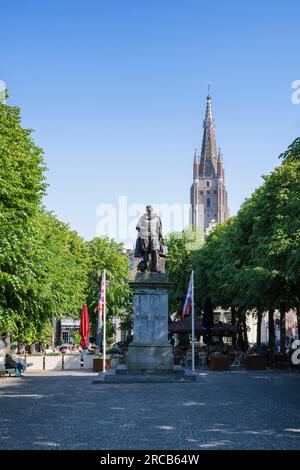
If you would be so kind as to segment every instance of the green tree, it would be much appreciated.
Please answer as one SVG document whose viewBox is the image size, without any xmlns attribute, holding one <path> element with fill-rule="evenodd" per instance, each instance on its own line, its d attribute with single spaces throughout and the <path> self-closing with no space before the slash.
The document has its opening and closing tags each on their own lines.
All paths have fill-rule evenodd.
<svg viewBox="0 0 300 470">
<path fill-rule="evenodd" d="M 264 182 L 241 207 L 237 215 L 224 224 L 217 227 L 207 238 L 204 247 L 195 253 L 194 260 L 196 275 L 196 300 L 200 304 L 206 296 L 211 298 L 215 306 L 230 307 L 238 312 L 240 325 L 242 322 L 245 333 L 245 312 L 254 311 L 258 318 L 258 344 L 260 340 L 260 325 L 262 312 L 268 309 L 271 318 L 275 307 L 281 310 L 282 340 L 281 347 L 284 351 L 284 313 L 290 306 L 299 309 L 299 274 L 300 270 L 299 259 L 300 207 L 299 203 L 300 191 L 300 152 L 299 139 L 297 139 L 282 156 L 284 162 L 269 175 L 264 177 Z M 274 335 L 272 317 L 270 323 Z"/>
<path fill-rule="evenodd" d="M 81 342 L 81 337 L 80 332 L 76 330 L 73 335 L 73 342 L 74 346 L 79 346 Z"/>
<path fill-rule="evenodd" d="M 16 298 L 17 307 L 13 313 L 12 333 L 20 342 L 29 344 L 40 341 L 43 336 L 45 327 L 54 316 L 59 318 L 63 316 L 78 318 L 81 307 L 84 301 L 87 284 L 88 250 L 83 240 L 65 224 L 61 222 L 52 214 L 41 209 L 31 225 L 31 237 L 23 241 L 22 249 L 24 253 L 20 261 L 15 267 L 15 275 L 19 281 L 15 292 L 10 294 Z"/>
<path fill-rule="evenodd" d="M 285 351 L 285 311 L 291 307 L 296 308 L 299 316 L 299 306 L 300 296 L 299 292 L 300 270 L 299 256 L 300 244 L 300 208 L 299 204 L 300 190 L 300 152 L 299 139 L 296 139 L 283 155 L 283 164 L 277 168 L 268 176 L 264 177 L 265 182 L 256 194 L 256 216 L 253 226 L 253 233 L 250 242 L 253 263 L 259 266 L 266 272 L 269 279 L 267 286 L 266 300 L 269 299 L 269 305 L 279 307 L 281 314 L 281 350 Z"/>
<path fill-rule="evenodd" d="M 107 302 L 108 336 L 112 334 L 113 328 L 111 320 L 114 316 L 120 318 L 123 322 L 132 317 L 131 298 L 131 294 L 128 282 L 130 278 L 129 261 L 125 253 L 123 244 L 110 240 L 106 237 L 97 237 L 87 243 L 89 254 L 88 284 L 87 295 L 87 302 L 90 318 L 92 325 L 92 333 L 96 334 L 97 322 L 98 302 L 100 279 L 105 268 L 108 283 L 107 292 Z"/>
<path fill-rule="evenodd" d="M 32 131 L 21 127 L 20 109 L 0 103 L 0 330 L 10 333 L 15 330 L 21 315 L 20 308 L 25 290 L 24 285 L 26 274 L 19 266 L 25 266 L 27 257 L 26 248 L 32 236 L 32 224 L 39 210 L 42 197 L 45 193 L 45 183 L 44 174 L 45 168 L 42 149 L 36 146 L 31 136 Z"/>
<path fill-rule="evenodd" d="M 194 251 L 202 244 L 203 240 L 198 231 L 192 228 L 189 228 L 179 232 L 170 233 L 166 239 L 166 244 L 168 248 L 168 255 L 166 264 L 166 268 L 170 281 L 173 285 L 173 287 L 169 294 L 169 310 L 171 313 L 178 312 L 178 313 L 182 312 L 192 268 L 192 260 Z"/>
</svg>

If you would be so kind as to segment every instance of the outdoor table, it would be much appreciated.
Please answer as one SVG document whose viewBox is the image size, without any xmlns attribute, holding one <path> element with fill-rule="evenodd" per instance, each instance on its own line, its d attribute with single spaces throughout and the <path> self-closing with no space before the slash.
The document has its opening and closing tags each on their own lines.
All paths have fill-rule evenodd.
<svg viewBox="0 0 300 470">
<path fill-rule="evenodd" d="M 188 350 L 186 353 L 184 360 L 184 362 L 186 366 L 190 366 L 192 363 L 192 350 Z M 195 351 L 194 355 L 195 361 L 195 362 L 196 367 L 199 363 L 199 357 L 196 350 Z"/>
</svg>

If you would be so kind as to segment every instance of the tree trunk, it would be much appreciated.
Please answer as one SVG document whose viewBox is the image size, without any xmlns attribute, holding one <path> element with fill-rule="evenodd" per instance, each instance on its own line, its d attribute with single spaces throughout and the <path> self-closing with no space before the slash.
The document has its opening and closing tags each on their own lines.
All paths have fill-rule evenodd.
<svg viewBox="0 0 300 470">
<path fill-rule="evenodd" d="M 244 339 L 244 351 L 247 351 L 249 349 L 248 336 L 247 329 L 246 316 L 247 312 L 246 311 L 243 313 L 242 322 L 243 331 Z"/>
<path fill-rule="evenodd" d="M 246 323 L 246 319 L 245 314 L 246 316 L 246 310 L 243 308 L 239 308 L 237 313 L 238 319 L 237 326 L 238 332 L 237 343 L 237 347 L 243 351 L 246 351 L 248 348 L 247 335 L 246 331 L 247 331 Z"/>
<path fill-rule="evenodd" d="M 262 312 L 261 310 L 257 310 L 257 339 L 256 344 L 257 342 L 257 347 L 258 349 L 261 345 L 261 334 L 262 316 Z"/>
<path fill-rule="evenodd" d="M 5 347 L 7 353 L 10 353 L 11 347 L 11 342 L 10 335 L 7 333 L 2 333 L 2 339 L 4 343 Z"/>
<path fill-rule="evenodd" d="M 56 339 L 55 343 L 56 346 L 61 344 L 61 333 L 62 335 L 61 330 L 62 332 L 61 325 L 61 320 L 59 319 L 57 319 L 56 328 Z"/>
<path fill-rule="evenodd" d="M 18 321 L 17 326 L 17 354 L 23 354 L 25 350 L 25 346 L 22 340 L 21 341 L 22 335 L 22 327 L 20 323 Z"/>
<path fill-rule="evenodd" d="M 274 314 L 274 309 L 272 308 L 270 308 L 268 312 L 268 319 L 269 337 L 269 347 L 273 349 L 275 348 L 275 333 Z"/>
<path fill-rule="evenodd" d="M 233 326 L 236 326 L 236 311 L 235 307 L 231 307 L 231 322 Z M 237 341 L 237 336 L 235 333 L 232 338 L 232 345 L 234 349 L 236 349 Z"/>
<path fill-rule="evenodd" d="M 280 351 L 281 353 L 285 353 L 286 349 L 286 336 L 285 319 L 285 315 L 286 309 L 285 304 L 281 303 L 280 306 Z"/>
<path fill-rule="evenodd" d="M 236 312 L 235 307 L 231 307 L 231 322 L 234 327 L 236 324 Z"/>
<path fill-rule="evenodd" d="M 297 334 L 296 339 L 299 339 L 300 337 L 299 325 L 300 321 L 299 322 L 300 318 L 300 309 L 298 304 L 296 307 L 296 330 Z"/>
<path fill-rule="evenodd" d="M 24 354 L 25 352 L 25 346 L 23 342 L 19 340 L 18 339 L 18 343 L 17 354 Z"/>
</svg>

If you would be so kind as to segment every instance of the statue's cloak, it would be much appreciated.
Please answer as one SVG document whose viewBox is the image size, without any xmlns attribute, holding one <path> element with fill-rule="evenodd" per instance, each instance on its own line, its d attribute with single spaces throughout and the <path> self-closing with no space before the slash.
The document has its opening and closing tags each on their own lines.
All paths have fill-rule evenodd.
<svg viewBox="0 0 300 470">
<path fill-rule="evenodd" d="M 142 257 L 145 253 L 150 252 L 156 250 L 160 251 L 161 247 L 162 233 L 162 226 L 160 217 L 156 213 L 149 214 L 145 213 L 140 219 L 136 227 L 138 231 L 138 237 L 136 243 L 134 257 Z"/>
</svg>

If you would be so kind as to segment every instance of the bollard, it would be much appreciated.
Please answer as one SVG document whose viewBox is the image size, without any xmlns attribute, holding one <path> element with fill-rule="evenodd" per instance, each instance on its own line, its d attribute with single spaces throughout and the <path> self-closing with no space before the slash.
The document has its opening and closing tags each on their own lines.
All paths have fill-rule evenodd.
<svg viewBox="0 0 300 470">
<path fill-rule="evenodd" d="M 84 360 L 83 353 L 81 353 L 80 362 L 80 367 L 83 368 L 84 366 Z"/>
<path fill-rule="evenodd" d="M 43 358 L 43 370 L 45 370 L 45 363 L 46 353 L 44 353 Z"/>
<path fill-rule="evenodd" d="M 62 353 L 62 370 L 64 370 L 64 353 Z"/>
</svg>

